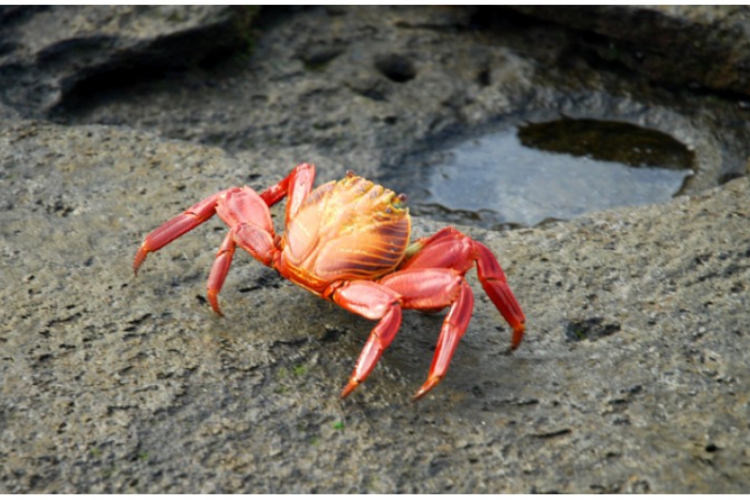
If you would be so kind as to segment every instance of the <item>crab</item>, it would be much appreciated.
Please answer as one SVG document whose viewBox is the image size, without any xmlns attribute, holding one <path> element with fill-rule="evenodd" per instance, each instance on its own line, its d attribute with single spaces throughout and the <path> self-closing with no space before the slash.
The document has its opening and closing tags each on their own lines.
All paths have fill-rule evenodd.
<svg viewBox="0 0 750 500">
<path fill-rule="evenodd" d="M 451 227 L 446 227 L 432 236 L 418 239 L 410 244 L 411 218 L 405 204 L 406 197 L 349 172 L 343 179 L 326 183 L 313 190 L 315 165 L 303 163 L 295 167 L 286 178 L 260 193 L 248 187 L 232 187 L 218 192 L 199 202 L 147 235 L 135 256 L 133 267 L 135 275 L 150 252 L 155 252 L 217 214 L 229 227 L 209 274 L 207 285 L 207 299 L 214 311 L 221 316 L 218 297 L 238 246 L 285 278 L 318 296 L 377 323 L 370 334 L 341 397 L 345 398 L 368 377 L 400 328 L 404 308 L 435 312 L 450 307 L 442 326 L 427 380 L 414 396 L 414 400 L 422 398 L 444 378 L 453 355 L 468 326 L 473 311 L 474 295 L 464 276 L 476 264 L 479 281 L 490 299 L 513 330 L 510 350 L 515 350 L 523 340 L 525 317 L 496 258 L 486 246 Z M 284 234 L 275 234 L 269 208 L 287 197 Z"/>
</svg>

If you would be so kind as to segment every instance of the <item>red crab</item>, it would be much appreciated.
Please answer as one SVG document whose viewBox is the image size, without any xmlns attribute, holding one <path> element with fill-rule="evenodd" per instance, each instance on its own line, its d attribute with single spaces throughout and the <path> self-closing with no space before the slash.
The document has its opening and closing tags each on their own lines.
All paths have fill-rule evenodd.
<svg viewBox="0 0 750 500">
<path fill-rule="evenodd" d="M 207 297 L 214 311 L 221 315 L 217 299 L 237 246 L 301 287 L 354 313 L 377 322 L 340 397 L 345 397 L 366 379 L 399 330 L 403 309 L 434 311 L 450 306 L 443 324 L 427 380 L 413 398 L 419 399 L 436 386 L 445 375 L 454 352 L 470 321 L 475 298 L 463 275 L 476 263 L 480 282 L 494 304 L 513 329 L 511 349 L 517 348 L 523 338 L 525 317 L 510 288 L 498 261 L 487 247 L 448 226 L 430 237 L 419 239 L 409 244 L 411 224 L 408 209 L 402 207 L 405 197 L 350 172 L 342 180 L 329 182 L 313 190 L 315 166 L 303 163 L 294 168 L 287 177 L 259 194 L 248 187 L 233 187 L 219 192 L 201 201 L 147 235 L 135 258 L 133 267 L 136 274 L 148 253 L 156 251 L 217 214 L 229 227 L 229 232 L 222 243 L 208 278 Z M 285 234 L 275 235 L 269 208 L 287 196 Z"/>
</svg>

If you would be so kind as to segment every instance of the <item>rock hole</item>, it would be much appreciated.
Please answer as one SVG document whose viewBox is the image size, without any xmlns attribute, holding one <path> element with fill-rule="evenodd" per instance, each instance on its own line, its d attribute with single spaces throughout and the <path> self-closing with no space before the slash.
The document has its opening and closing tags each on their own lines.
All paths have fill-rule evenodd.
<svg viewBox="0 0 750 500">
<path fill-rule="evenodd" d="M 323 334 L 320 339 L 323 342 L 331 342 L 335 341 L 341 337 L 342 335 L 346 334 L 346 329 L 330 326 L 326 326 Z"/>
<path fill-rule="evenodd" d="M 567 341 L 578 342 L 585 340 L 595 341 L 621 331 L 621 326 L 617 323 L 605 323 L 604 318 L 596 317 L 580 321 L 570 322 L 566 328 L 565 335 Z"/>
<path fill-rule="evenodd" d="M 489 69 L 485 68 L 478 73 L 476 79 L 477 82 L 480 87 L 488 87 L 491 83 L 491 78 Z"/>
<path fill-rule="evenodd" d="M 395 54 L 378 57 L 375 62 L 375 67 L 379 72 L 392 81 L 399 83 L 406 82 L 416 77 L 416 71 L 411 61 L 403 56 Z"/>
</svg>

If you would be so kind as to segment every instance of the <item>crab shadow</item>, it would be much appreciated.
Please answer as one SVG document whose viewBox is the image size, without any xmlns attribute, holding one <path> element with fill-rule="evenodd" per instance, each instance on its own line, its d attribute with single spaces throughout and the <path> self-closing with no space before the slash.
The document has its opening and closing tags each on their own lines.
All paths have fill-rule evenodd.
<svg viewBox="0 0 750 500">
<path fill-rule="evenodd" d="M 448 309 L 433 313 L 406 310 L 398 334 L 366 381 L 344 401 L 344 407 L 353 403 L 406 411 L 437 407 L 444 413 L 455 411 L 465 417 L 469 413 L 475 413 L 479 418 L 506 402 L 532 398 L 526 393 L 531 375 L 528 343 L 524 342 L 514 354 L 508 354 L 511 331 L 491 304 L 480 298 L 481 288 L 474 287 L 477 297 L 473 319 L 453 357 L 447 376 L 431 393 L 415 404 L 410 403 L 412 396 L 425 381 L 434 355 L 441 327 Z M 310 294 L 278 276 L 274 271 L 254 266 L 236 270 L 233 280 L 238 283 L 227 285 L 223 300 L 226 316 L 213 318 L 214 328 L 253 350 L 265 350 L 277 364 L 288 363 L 287 372 L 305 363 L 309 368 L 306 376 L 332 398 L 338 399 L 339 391 L 348 380 L 369 335 L 376 322 L 365 319 Z"/>
<path fill-rule="evenodd" d="M 465 417 L 468 412 L 484 413 L 509 401 L 531 399 L 525 393 L 531 373 L 529 354 L 523 352 L 525 345 L 521 345 L 520 352 L 509 353 L 511 331 L 495 311 L 481 306 L 454 355 L 446 378 L 422 400 L 411 405 L 411 397 L 425 381 L 435 352 L 441 327 L 448 310 L 429 314 L 416 311 L 405 311 L 398 335 L 383 355 L 375 369 L 365 382 L 349 397 L 356 401 L 362 399 L 363 393 L 370 393 L 391 408 L 404 405 L 409 408 L 441 407 L 441 411 L 455 411 Z M 344 333 L 324 342 L 325 358 L 330 357 L 331 364 L 345 367 L 343 383 L 348 377 L 358 358 L 368 336 L 375 323 L 311 297 L 303 305 L 322 312 L 328 325 L 336 324 L 337 331 Z"/>
</svg>

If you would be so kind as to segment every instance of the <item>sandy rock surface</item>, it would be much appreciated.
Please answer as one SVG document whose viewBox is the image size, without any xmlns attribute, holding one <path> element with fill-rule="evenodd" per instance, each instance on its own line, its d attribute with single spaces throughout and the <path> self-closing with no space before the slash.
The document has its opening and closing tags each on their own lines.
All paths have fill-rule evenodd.
<svg viewBox="0 0 750 500">
<path fill-rule="evenodd" d="M 477 39 L 463 31 L 471 16 L 448 10 L 338 10 L 333 8 L 280 16 L 258 40 L 249 75 L 267 66 L 278 86 L 265 82 L 250 124 L 229 96 L 245 101 L 252 90 L 231 86 L 232 76 L 210 74 L 213 83 L 167 93 L 163 82 L 145 84 L 135 94 L 116 93 L 85 112 L 69 115 L 63 124 L 28 119 L 26 109 L 4 99 L 0 116 L 0 492 L 153 492 L 386 492 L 660 492 L 740 493 L 750 489 L 750 363 L 747 358 L 750 267 L 750 187 L 745 177 L 659 205 L 601 212 L 541 227 L 499 232 L 459 227 L 496 252 L 528 319 L 527 337 L 519 350 L 508 356 L 509 330 L 470 273 L 477 299 L 473 319 L 445 379 L 429 396 L 414 405 L 409 399 L 426 378 L 442 316 L 406 313 L 401 332 L 369 379 L 345 401 L 338 399 L 372 324 L 318 299 L 239 252 L 221 295 L 225 318 L 214 315 L 205 300 L 205 278 L 227 228 L 216 218 L 148 258 L 136 279 L 130 265 L 144 234 L 188 206 L 222 188 L 246 184 L 258 190 L 278 181 L 299 161 L 315 161 L 322 181 L 339 177 L 352 166 L 370 177 L 431 134 L 517 110 L 520 102 L 547 103 L 564 90 L 525 93 L 536 80 L 537 65 L 481 36 L 479 52 L 468 50 Z M 433 56 L 457 43 L 471 55 L 456 63 L 458 77 L 441 87 L 447 64 L 439 57 L 418 59 L 414 78 L 402 83 L 385 76 L 365 47 L 368 37 L 397 54 L 415 40 L 432 42 Z M 311 22 L 331 18 L 349 41 L 331 52 L 329 40 L 277 50 L 268 40 L 290 33 L 312 33 Z M 678 107 L 660 126 L 675 124 L 707 163 L 724 161 L 700 131 L 705 124 Z M 616 102 L 636 121 L 654 111 L 635 113 L 632 96 L 605 99 L 604 84 L 594 92 L 605 108 Z M 414 232 L 422 237 L 446 224 L 416 216 Z M 190 108 L 203 88 L 216 108 Z M 503 61 L 486 86 L 481 75 L 488 62 Z M 427 100 L 415 85 L 424 85 L 426 95 L 446 95 L 444 104 Z M 398 59 L 381 63 L 393 78 Z M 203 68 L 185 78 L 194 83 L 207 75 Z M 283 207 L 274 210 L 276 227 L 281 230 Z M 285 122 L 296 105 L 299 122 Z M 195 112 L 193 121 L 169 120 Z M 346 77 L 347 63 L 360 68 Z M 342 84 L 353 91 L 335 96 Z M 320 121 L 326 108 L 333 121 Z"/>
</svg>

